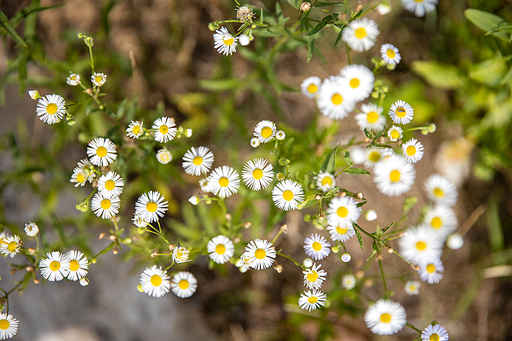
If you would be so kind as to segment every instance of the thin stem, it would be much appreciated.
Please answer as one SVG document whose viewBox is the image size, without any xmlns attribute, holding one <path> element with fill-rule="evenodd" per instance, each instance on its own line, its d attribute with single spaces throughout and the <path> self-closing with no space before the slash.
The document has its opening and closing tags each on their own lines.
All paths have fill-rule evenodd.
<svg viewBox="0 0 512 341">
<path fill-rule="evenodd" d="M 164 272 L 165 272 L 172 267 L 175 263 L 176 262 L 172 262 L 171 265 L 170 265 L 166 268 L 165 268 Z"/>
<path fill-rule="evenodd" d="M 379 259 L 378 261 L 380 269 L 383 282 L 384 290 L 385 290 L 384 297 L 386 300 L 388 297 L 388 292 L 385 277 L 382 264 L 382 261 Z"/>
<path fill-rule="evenodd" d="M 284 230 L 280 229 L 276 236 L 274 238 L 271 243 L 274 244 L 275 244 L 276 241 L 283 231 Z"/>
<path fill-rule="evenodd" d="M 407 263 L 412 267 L 415 268 L 416 265 L 410 262 L 404 258 L 399 253 L 394 250 L 393 249 L 393 253 L 400 257 L 401 259 Z"/>
<path fill-rule="evenodd" d="M 350 48 L 347 43 L 345 43 L 346 47 L 347 56 L 348 60 L 348 64 L 350 65 L 352 64 L 350 54 Z"/>
<path fill-rule="evenodd" d="M 373 235 L 369 233 L 365 230 L 359 226 L 360 225 L 354 223 L 354 227 L 355 226 L 362 232 L 369 237 L 374 240 L 376 239 Z"/>
<path fill-rule="evenodd" d="M 277 255 L 281 256 L 292 261 L 293 263 L 294 261 L 294 264 L 302 269 L 304 269 L 302 265 L 303 264 L 301 264 L 291 257 L 291 256 L 280 253 L 282 252 L 277 252 Z"/>
<path fill-rule="evenodd" d="M 422 331 L 410 324 L 406 322 L 406 325 L 410 328 L 420 333 L 421 335 Z"/>
<path fill-rule="evenodd" d="M 90 55 L 91 65 L 92 73 L 94 76 L 94 59 L 92 49 L 92 45 L 91 47 L 88 43 L 88 46 Z"/>
</svg>

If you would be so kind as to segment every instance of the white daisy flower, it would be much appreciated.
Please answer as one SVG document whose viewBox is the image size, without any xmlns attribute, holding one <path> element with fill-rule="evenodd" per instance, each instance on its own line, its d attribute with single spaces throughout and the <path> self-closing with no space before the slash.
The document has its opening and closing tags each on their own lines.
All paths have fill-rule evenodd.
<svg viewBox="0 0 512 341">
<path fill-rule="evenodd" d="M 37 115 L 44 122 L 51 125 L 52 124 L 60 122 L 66 112 L 65 101 L 63 97 L 55 94 L 51 94 L 44 97 L 39 98 L 36 109 Z"/>
<path fill-rule="evenodd" d="M 422 333 L 421 336 L 422 341 L 448 341 L 449 339 L 449 335 L 445 328 L 437 324 L 438 325 L 430 325 L 425 328 Z"/>
<path fill-rule="evenodd" d="M 71 73 L 71 71 L 70 70 L 70 75 L 67 77 L 66 82 L 68 85 L 72 86 L 76 86 L 81 83 L 80 79 L 80 75 L 78 74 Z"/>
<path fill-rule="evenodd" d="M 250 41 L 250 37 L 245 34 L 241 34 L 238 38 L 239 38 L 238 41 L 240 44 L 240 45 L 245 46 L 249 45 Z"/>
<path fill-rule="evenodd" d="M 455 233 L 447 237 L 446 244 L 450 249 L 455 250 L 457 250 L 461 248 L 464 244 L 464 241 L 461 235 L 457 233 Z"/>
<path fill-rule="evenodd" d="M 91 201 L 91 209 L 95 215 L 104 219 L 109 219 L 115 216 L 119 213 L 120 201 L 119 197 L 112 197 L 106 196 L 101 193 L 96 193 Z"/>
<path fill-rule="evenodd" d="M 321 236 L 318 234 L 313 234 L 309 237 L 305 238 L 304 245 L 305 252 L 307 256 L 312 258 L 314 260 L 320 260 L 325 258 L 331 253 L 330 244 L 323 236 Z"/>
<path fill-rule="evenodd" d="M 346 88 L 341 85 L 339 77 L 334 77 L 332 76 L 325 80 L 320 88 L 317 100 L 317 105 L 322 115 L 326 116 L 332 119 L 343 119 L 355 108 L 355 101 L 349 96 Z"/>
<path fill-rule="evenodd" d="M 317 189 L 323 192 L 326 192 L 333 189 L 336 185 L 336 182 L 334 177 L 331 173 L 327 172 L 320 171 L 317 176 L 314 177 L 315 182 L 316 180 L 316 185 Z"/>
<path fill-rule="evenodd" d="M 452 233 L 454 232 L 458 224 L 456 216 L 454 211 L 449 207 L 444 206 L 440 205 L 436 205 L 427 212 L 425 216 L 423 221 L 424 225 L 428 227 L 433 233 L 441 239 L 444 240 Z"/>
<path fill-rule="evenodd" d="M 27 224 L 25 224 L 25 226 L 24 230 L 27 235 L 27 236 L 32 237 L 36 236 L 38 234 L 39 230 L 38 226 L 34 222 L 30 222 Z"/>
<path fill-rule="evenodd" d="M 210 189 L 207 177 L 199 180 L 199 184 L 202 191 L 206 193 L 210 192 Z"/>
<path fill-rule="evenodd" d="M 438 174 L 434 174 L 429 177 L 425 183 L 425 189 L 429 198 L 435 202 L 436 204 L 448 206 L 450 207 L 455 205 L 458 196 L 458 192 L 454 184 L 449 180 L 445 177 Z"/>
<path fill-rule="evenodd" d="M 214 48 L 220 53 L 224 55 L 230 55 L 234 52 L 236 52 L 237 38 L 232 36 L 225 27 L 222 27 L 216 31 L 213 36 L 214 40 Z"/>
<path fill-rule="evenodd" d="M 343 276 L 341 286 L 346 289 L 349 290 L 353 289 L 356 285 L 356 279 L 354 275 L 350 274 Z"/>
<path fill-rule="evenodd" d="M 272 198 L 276 206 L 281 209 L 285 211 L 293 210 L 297 209 L 298 205 L 304 198 L 304 192 L 302 186 L 298 182 L 288 179 L 283 180 L 276 184 L 272 191 Z"/>
<path fill-rule="evenodd" d="M 258 142 L 265 143 L 270 142 L 275 136 L 275 134 L 277 130 L 277 126 L 272 121 L 266 120 L 262 120 L 264 121 L 259 122 L 255 127 L 253 135 L 260 141 Z"/>
<path fill-rule="evenodd" d="M 258 270 L 266 269 L 272 265 L 276 256 L 276 252 L 275 248 L 272 243 L 271 243 L 266 240 L 256 239 L 248 243 L 245 249 L 245 253 L 250 257 L 253 258 L 250 266 L 255 269 Z"/>
<path fill-rule="evenodd" d="M 208 187 L 211 192 L 221 198 L 226 198 L 238 192 L 238 190 L 240 187 L 240 177 L 238 173 L 232 168 L 227 166 L 221 166 L 223 167 L 218 167 L 211 172 L 207 179 L 208 183 Z"/>
<path fill-rule="evenodd" d="M 116 151 L 116 147 L 114 143 L 110 139 L 106 138 L 96 138 L 89 142 L 87 150 L 87 155 L 89 156 L 91 164 L 98 166 L 107 166 L 111 163 L 117 158 Z"/>
<path fill-rule="evenodd" d="M 8 235 L 7 236 L 5 232 L 1 232 L 3 233 L 0 233 L 0 246 L 7 243 L 7 239 Z"/>
<path fill-rule="evenodd" d="M 232 241 L 227 237 L 223 235 L 220 235 L 213 238 L 208 242 L 207 247 L 207 252 L 209 253 L 209 257 L 217 264 L 223 264 L 229 261 L 233 257 L 234 253 L 234 245 Z"/>
<path fill-rule="evenodd" d="M 144 131 L 143 126 L 143 122 L 139 121 L 134 121 L 132 120 L 126 130 L 126 136 L 131 137 L 129 138 L 137 139 L 141 136 L 143 135 Z"/>
<path fill-rule="evenodd" d="M 168 150 L 164 148 L 158 151 L 156 155 L 157 160 L 162 164 L 166 164 L 170 162 L 173 158 L 172 155 L 169 150 Z"/>
<path fill-rule="evenodd" d="M 144 228 L 148 226 L 149 224 L 149 222 L 145 220 L 140 216 L 136 214 L 135 214 L 133 219 L 132 217 L 132 223 L 133 221 L 134 225 L 140 228 Z"/>
<path fill-rule="evenodd" d="M 187 298 L 193 295 L 197 288 L 197 281 L 195 277 L 189 272 L 185 271 L 181 271 L 174 275 L 171 284 L 171 288 L 174 294 L 181 298 Z"/>
<path fill-rule="evenodd" d="M 55 252 L 47 253 L 47 258 L 41 260 L 39 264 L 41 274 L 43 278 L 49 281 L 60 281 L 68 275 L 70 263 L 66 255 L 64 255 L 57 251 L 53 251 Z"/>
<path fill-rule="evenodd" d="M 434 11 L 438 2 L 438 0 L 401 0 L 401 2 L 404 8 L 413 13 L 418 17 L 422 17 L 427 13 Z"/>
<path fill-rule="evenodd" d="M 259 142 L 258 138 L 255 138 L 255 137 L 251 139 L 250 142 L 250 143 L 253 148 L 257 148 L 260 144 L 260 140 Z"/>
<path fill-rule="evenodd" d="M 177 130 L 174 118 L 164 117 L 155 120 L 152 127 L 152 130 L 154 134 L 154 139 L 158 142 L 162 143 L 166 143 L 173 140 L 176 135 Z"/>
<path fill-rule="evenodd" d="M 403 155 L 404 155 L 407 162 L 412 163 L 416 163 L 423 158 L 424 152 L 424 147 L 421 142 L 414 138 L 413 138 L 400 146 L 402 147 Z"/>
<path fill-rule="evenodd" d="M 135 215 L 139 216 L 146 221 L 150 223 L 158 221 L 159 217 L 163 217 L 164 213 L 168 208 L 168 202 L 166 201 L 164 196 L 157 191 L 150 191 L 150 192 L 142 194 L 138 199 L 135 205 Z"/>
<path fill-rule="evenodd" d="M 70 182 L 75 183 L 75 187 L 81 186 L 83 187 L 87 182 L 88 177 L 84 170 L 78 167 L 75 167 L 73 171 L 73 173 L 71 177 Z"/>
<path fill-rule="evenodd" d="M 12 235 L 14 236 L 8 236 L 4 238 L 4 242 L 0 244 L 0 253 L 5 256 L 9 256 L 12 258 L 18 254 L 21 246 L 22 244 L 21 238 L 16 235 Z"/>
<path fill-rule="evenodd" d="M 281 130 L 280 130 L 276 132 L 276 139 L 280 141 L 284 140 L 286 136 L 285 132 Z"/>
<path fill-rule="evenodd" d="M 370 20 L 365 17 L 357 19 L 349 23 L 349 25 L 344 29 L 342 34 L 342 38 L 349 46 L 352 49 L 360 52 L 369 50 L 375 43 L 375 41 L 380 32 L 379 31 L 376 23 L 372 20 Z"/>
<path fill-rule="evenodd" d="M 197 148 L 197 149 L 193 147 L 185 153 L 183 157 L 183 161 L 182 165 L 186 173 L 197 176 L 208 173 L 214 161 L 214 155 L 207 147 L 201 146 Z"/>
<path fill-rule="evenodd" d="M 361 208 L 357 206 L 357 202 L 351 197 L 347 196 L 341 197 L 337 196 L 330 202 L 329 207 L 327 211 L 327 217 L 328 221 L 331 226 L 336 226 L 340 225 L 344 226 L 345 223 L 352 223 L 357 221 L 361 213 Z"/>
<path fill-rule="evenodd" d="M 319 88 L 321 87 L 322 82 L 320 78 L 315 76 L 306 79 L 302 82 L 301 86 L 301 90 L 304 95 L 310 98 L 314 98 L 317 96 Z"/>
<path fill-rule="evenodd" d="M 250 160 L 244 165 L 242 172 L 242 176 L 243 180 L 247 187 L 251 188 L 252 190 L 259 191 L 267 188 L 272 181 L 274 177 L 273 167 L 268 160 L 261 158 Z"/>
<path fill-rule="evenodd" d="M 409 295 L 418 295 L 419 293 L 419 289 L 421 285 L 421 283 L 417 281 L 407 281 L 405 285 L 405 292 Z"/>
<path fill-rule="evenodd" d="M 364 148 L 364 165 L 367 167 L 373 167 L 379 162 L 383 161 L 382 148 L 374 147 Z"/>
<path fill-rule="evenodd" d="M 397 141 L 403 137 L 403 130 L 399 127 L 393 125 L 393 126 L 390 127 L 387 132 L 387 135 L 391 141 Z"/>
<path fill-rule="evenodd" d="M 380 50 L 381 54 L 381 58 L 388 64 L 392 65 L 396 65 L 400 62 L 401 58 L 401 56 L 398 49 L 394 45 L 387 43 L 382 45 Z"/>
<path fill-rule="evenodd" d="M 243 273 L 247 272 L 256 258 L 252 256 L 249 252 L 244 252 L 240 257 L 235 264 L 239 269 L 241 273 Z"/>
<path fill-rule="evenodd" d="M 190 250 L 182 246 L 177 246 L 173 248 L 172 258 L 173 262 L 179 263 L 183 263 L 188 262 L 191 260 L 189 258 Z"/>
<path fill-rule="evenodd" d="M 374 172 L 374 180 L 380 192 L 388 196 L 398 196 L 403 194 L 410 190 L 415 180 L 416 172 L 413 165 L 406 162 L 404 158 L 399 156 L 392 156 L 388 159 L 376 164 Z"/>
<path fill-rule="evenodd" d="M 433 258 L 428 260 L 423 261 L 420 265 L 420 269 L 418 271 L 421 279 L 429 284 L 438 284 L 443 277 L 444 269 L 442 262 L 439 258 Z"/>
<path fill-rule="evenodd" d="M 303 271 L 304 277 L 304 285 L 309 289 L 319 289 L 322 285 L 322 284 L 326 279 L 327 272 L 323 271 L 325 270 L 320 270 L 321 264 L 313 264 L 311 268 L 306 271 Z"/>
<path fill-rule="evenodd" d="M 95 72 L 91 77 L 91 81 L 94 85 L 99 87 L 103 85 L 106 81 L 107 79 L 107 75 L 103 73 L 99 73 Z"/>
<path fill-rule="evenodd" d="M 170 289 L 171 285 L 169 279 L 170 278 L 165 271 L 163 271 L 161 267 L 157 267 L 155 264 L 151 267 L 146 269 L 141 273 L 140 278 L 140 284 L 144 292 L 148 295 L 154 297 L 161 297 L 168 293 Z"/>
<path fill-rule="evenodd" d="M 327 297 L 323 292 L 314 289 L 301 293 L 298 303 L 301 308 L 310 312 L 311 311 L 316 309 L 324 305 Z"/>
<path fill-rule="evenodd" d="M 366 129 L 370 131 L 379 131 L 383 129 L 386 123 L 386 119 L 384 115 L 382 115 L 383 108 L 371 103 L 367 104 L 361 104 L 361 112 L 355 116 L 357 123 L 361 128 L 362 130 Z"/>
<path fill-rule="evenodd" d="M 402 305 L 399 303 L 387 300 L 381 299 L 368 309 L 364 318 L 368 328 L 374 333 L 380 335 L 391 335 L 396 333 L 404 327 L 406 323 L 406 312 Z"/>
<path fill-rule="evenodd" d="M 347 241 L 355 235 L 355 231 L 353 227 L 351 222 L 345 220 L 345 221 L 340 223 L 336 225 L 331 225 L 327 227 L 327 229 L 331 235 L 331 239 L 335 241 L 345 242 Z"/>
<path fill-rule="evenodd" d="M 113 171 L 109 171 L 106 175 L 101 176 L 98 181 L 98 191 L 105 197 L 110 197 L 108 198 L 116 197 L 120 196 L 123 191 L 124 181 L 120 175 Z"/>
<path fill-rule="evenodd" d="M 396 102 L 392 104 L 390 109 L 388 113 L 392 120 L 396 124 L 407 124 L 412 121 L 414 114 L 414 109 L 406 102 L 401 100 L 397 100 Z"/>
<path fill-rule="evenodd" d="M 341 84 L 346 90 L 345 94 L 352 99 L 357 102 L 362 101 L 369 97 L 373 90 L 374 82 L 375 78 L 373 72 L 363 65 L 352 64 L 345 67 L 340 71 L 341 75 L 340 82 Z"/>
<path fill-rule="evenodd" d="M 406 234 L 399 238 L 400 254 L 407 260 L 414 264 L 419 264 L 430 259 L 439 258 L 442 253 L 442 241 L 426 228 L 424 227 L 416 227 L 408 229 Z"/>
<path fill-rule="evenodd" d="M 83 278 L 87 275 L 88 271 L 88 260 L 86 256 L 81 252 L 76 250 L 72 250 L 68 252 L 67 251 L 66 256 L 69 260 L 69 271 L 66 277 L 70 280 L 75 281 L 79 280 Z"/>
<path fill-rule="evenodd" d="M 18 326 L 19 322 L 13 315 L 4 313 L 0 313 L 0 340 L 4 340 L 9 339 L 15 336 L 18 330 Z"/>
<path fill-rule="evenodd" d="M 77 163 L 77 167 L 74 169 L 78 168 L 86 174 L 87 178 L 86 180 L 90 182 L 91 183 L 93 183 L 97 175 L 95 167 L 91 163 L 88 159 L 82 159 Z"/>
</svg>

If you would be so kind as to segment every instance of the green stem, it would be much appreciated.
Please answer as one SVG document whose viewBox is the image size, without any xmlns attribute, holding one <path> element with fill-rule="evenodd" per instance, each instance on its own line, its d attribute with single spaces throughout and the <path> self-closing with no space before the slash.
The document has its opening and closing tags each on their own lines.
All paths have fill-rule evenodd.
<svg viewBox="0 0 512 341">
<path fill-rule="evenodd" d="M 281 256 L 292 261 L 293 263 L 294 261 L 294 264 L 302 269 L 304 269 L 304 267 L 298 262 L 290 256 L 288 255 L 282 254 L 281 252 L 277 252 L 277 255 Z"/>
<path fill-rule="evenodd" d="M 165 268 L 164 272 L 165 272 L 172 267 L 175 263 L 176 262 L 172 262 L 171 265 L 170 265 L 166 268 Z"/>
<path fill-rule="evenodd" d="M 373 235 L 369 233 L 358 225 L 359 224 L 354 223 L 354 227 L 355 225 L 356 227 L 357 228 L 362 232 L 369 237 L 374 240 L 376 240 L 375 236 L 373 236 Z"/>
<path fill-rule="evenodd" d="M 414 268 L 416 265 L 410 262 L 404 258 L 399 253 L 394 250 L 393 249 L 393 253 L 400 257 L 401 259 L 407 263 L 412 267 Z"/>
<path fill-rule="evenodd" d="M 406 322 L 406 325 L 410 328 L 420 333 L 421 335 L 422 331 L 410 324 Z"/>
<path fill-rule="evenodd" d="M 378 261 L 380 269 L 383 282 L 384 290 L 385 290 L 384 297 L 386 299 L 388 299 L 388 292 L 385 277 L 382 264 L 382 261 L 379 259 Z"/>
<path fill-rule="evenodd" d="M 92 73 L 94 76 L 94 59 L 92 49 L 92 45 L 91 47 L 88 43 L 88 47 L 90 55 L 91 65 Z"/>
<path fill-rule="evenodd" d="M 275 244 L 276 241 L 280 235 L 283 231 L 284 230 L 280 229 L 276 236 L 274 238 L 271 243 L 274 244 Z"/>
<path fill-rule="evenodd" d="M 348 60 L 348 64 L 350 65 L 352 64 L 350 54 L 350 48 L 347 43 L 345 43 L 346 47 L 347 56 Z"/>
</svg>

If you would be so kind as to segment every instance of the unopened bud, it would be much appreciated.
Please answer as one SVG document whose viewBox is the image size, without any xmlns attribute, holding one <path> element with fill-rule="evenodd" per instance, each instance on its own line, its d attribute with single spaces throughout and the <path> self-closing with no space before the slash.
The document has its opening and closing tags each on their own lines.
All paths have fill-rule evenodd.
<svg viewBox="0 0 512 341">
<path fill-rule="evenodd" d="M 375 282 L 371 279 L 366 279 L 364 282 L 364 286 L 367 287 L 371 287 L 374 283 Z"/>
<path fill-rule="evenodd" d="M 151 256 L 153 258 L 155 258 L 158 254 L 158 250 L 152 250 L 151 253 L 150 257 Z"/>
<path fill-rule="evenodd" d="M 420 266 L 416 265 L 411 265 L 411 266 L 414 270 L 419 271 L 420 270 Z"/>
<path fill-rule="evenodd" d="M 232 217 L 230 216 L 232 215 L 228 213 L 225 215 L 225 219 L 229 221 L 231 221 Z"/>
<path fill-rule="evenodd" d="M 139 227 L 137 229 L 137 233 L 141 235 L 145 233 L 147 231 L 143 228 Z"/>
<path fill-rule="evenodd" d="M 168 248 L 169 248 L 170 251 L 173 251 L 176 246 L 173 244 L 169 244 Z"/>
<path fill-rule="evenodd" d="M 93 94 L 93 90 L 91 88 L 87 88 L 89 89 L 86 89 L 86 93 L 89 95 L 92 95 Z"/>
<path fill-rule="evenodd" d="M 240 240 L 240 237 L 235 237 L 233 241 L 235 244 L 240 242 L 241 238 Z"/>
<path fill-rule="evenodd" d="M 300 5 L 300 11 L 305 12 L 306 12 L 310 10 L 311 10 L 311 3 L 310 3 L 306 1 L 304 2 Z"/>
<path fill-rule="evenodd" d="M 138 284 L 137 286 L 137 290 L 142 293 L 144 292 L 144 289 L 143 289 L 141 284 Z"/>
<path fill-rule="evenodd" d="M 382 136 L 378 139 L 378 143 L 381 145 L 384 145 L 386 142 L 385 138 Z"/>
<path fill-rule="evenodd" d="M 319 195 L 318 192 L 315 196 L 315 200 L 319 200 L 323 198 L 322 197 L 320 193 Z"/>
<path fill-rule="evenodd" d="M 318 219 L 321 221 L 325 219 L 325 213 L 321 213 L 318 215 Z"/>
<path fill-rule="evenodd" d="M 13 269 L 10 270 L 10 274 L 13 276 L 16 274 L 17 270 L 13 268 Z"/>
<path fill-rule="evenodd" d="M 110 235 L 108 239 L 113 242 L 115 242 L 117 240 L 117 236 L 114 235 Z"/>
<path fill-rule="evenodd" d="M 348 253 L 343 253 L 341 256 L 341 260 L 346 263 L 350 261 L 351 259 L 351 255 Z"/>
<path fill-rule="evenodd" d="M 313 262 L 310 258 L 306 258 L 303 262 L 303 264 L 306 268 L 310 268 L 313 264 Z"/>
<path fill-rule="evenodd" d="M 391 247 L 387 249 L 387 252 L 391 254 L 394 252 L 394 249 Z"/>
<path fill-rule="evenodd" d="M 340 197 L 344 197 L 348 194 L 346 192 L 342 192 L 337 195 Z"/>
<path fill-rule="evenodd" d="M 112 251 L 113 254 L 116 255 L 119 253 L 119 249 L 116 247 L 114 247 L 114 249 Z"/>
<path fill-rule="evenodd" d="M 357 198 L 361 200 L 365 199 L 364 198 L 364 194 L 361 192 L 357 192 L 356 195 Z"/>
<path fill-rule="evenodd" d="M 384 257 L 380 254 L 379 254 L 376 256 L 377 260 L 382 260 L 383 258 Z"/>
<path fill-rule="evenodd" d="M 33 255 L 34 253 L 35 255 L 36 251 L 34 248 L 30 247 L 29 249 L 28 247 L 28 252 Z"/>
<path fill-rule="evenodd" d="M 360 279 L 364 277 L 364 272 L 360 270 L 361 271 L 358 271 L 355 273 L 355 277 L 358 279 Z"/>
<path fill-rule="evenodd" d="M 40 284 L 40 280 L 36 278 L 34 278 L 33 283 L 36 284 Z"/>
<path fill-rule="evenodd" d="M 245 229 L 249 229 L 252 225 L 252 223 L 250 222 L 246 222 L 245 221 L 244 226 Z"/>
<path fill-rule="evenodd" d="M 367 137 L 366 136 L 363 140 L 364 143 L 370 143 L 371 141 L 371 139 Z"/>
<path fill-rule="evenodd" d="M 41 97 L 38 91 L 36 90 L 30 90 L 28 91 L 30 98 L 31 96 L 31 99 L 35 100 L 41 98 Z"/>
<path fill-rule="evenodd" d="M 281 273 L 283 271 L 283 267 L 280 265 L 276 265 L 275 267 L 274 265 L 274 269 L 278 272 L 276 273 Z"/>
<path fill-rule="evenodd" d="M 32 266 L 28 266 L 25 268 L 27 272 L 32 272 L 36 269 Z"/>
<path fill-rule="evenodd" d="M 100 240 L 105 238 L 106 234 L 107 233 L 102 233 L 104 232 L 100 233 L 99 237 L 97 238 Z"/>
<path fill-rule="evenodd" d="M 281 231 L 285 232 L 283 233 L 288 233 L 288 228 L 287 224 L 283 224 L 281 227 Z"/>
</svg>

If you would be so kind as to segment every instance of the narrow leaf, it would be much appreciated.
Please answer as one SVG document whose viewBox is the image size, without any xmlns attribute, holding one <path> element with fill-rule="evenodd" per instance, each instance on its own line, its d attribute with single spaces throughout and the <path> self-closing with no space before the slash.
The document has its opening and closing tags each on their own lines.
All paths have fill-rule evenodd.
<svg viewBox="0 0 512 341">
<path fill-rule="evenodd" d="M 370 175 L 372 174 L 368 171 L 364 169 L 358 168 L 352 168 L 352 167 L 345 170 L 345 173 L 352 174 L 366 174 Z"/>
</svg>

